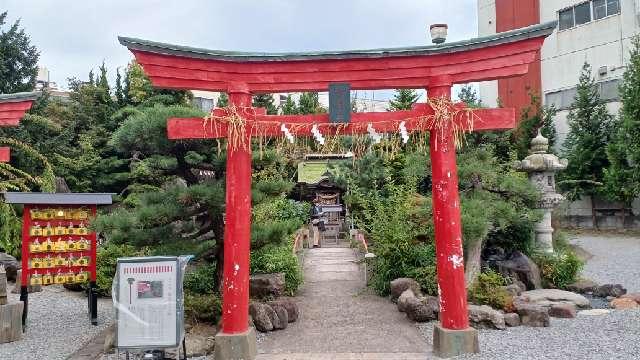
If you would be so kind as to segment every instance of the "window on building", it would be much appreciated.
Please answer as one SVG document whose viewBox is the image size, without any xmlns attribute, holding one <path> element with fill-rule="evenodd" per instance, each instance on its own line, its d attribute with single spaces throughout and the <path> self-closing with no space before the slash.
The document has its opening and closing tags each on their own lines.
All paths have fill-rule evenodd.
<svg viewBox="0 0 640 360">
<path fill-rule="evenodd" d="M 620 13 L 620 5 L 619 0 L 607 0 L 607 16 L 616 14 Z"/>
<path fill-rule="evenodd" d="M 575 25 L 579 25 L 584 24 L 590 21 L 591 21 L 591 5 L 590 1 L 585 3 L 579 4 L 574 7 L 574 11 Z"/>
<path fill-rule="evenodd" d="M 607 0 L 594 0 L 593 3 L 593 15 L 594 19 L 599 19 L 603 18 L 607 16 Z"/>
<path fill-rule="evenodd" d="M 568 29 L 574 26 L 574 17 L 573 8 L 568 8 L 570 9 L 566 9 L 559 12 L 559 29 L 562 30 Z"/>
</svg>

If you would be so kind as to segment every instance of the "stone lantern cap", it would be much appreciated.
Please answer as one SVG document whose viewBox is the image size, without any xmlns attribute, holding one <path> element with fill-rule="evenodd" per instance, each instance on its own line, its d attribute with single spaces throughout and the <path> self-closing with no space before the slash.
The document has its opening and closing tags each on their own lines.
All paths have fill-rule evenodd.
<svg viewBox="0 0 640 360">
<path fill-rule="evenodd" d="M 531 144 L 530 155 L 524 158 L 522 161 L 518 161 L 514 164 L 514 168 L 517 170 L 528 172 L 560 171 L 566 168 L 568 163 L 566 159 L 561 159 L 553 154 L 547 153 L 549 145 L 549 140 L 541 135 L 540 131 L 538 131 L 538 135 L 532 140 Z"/>
</svg>

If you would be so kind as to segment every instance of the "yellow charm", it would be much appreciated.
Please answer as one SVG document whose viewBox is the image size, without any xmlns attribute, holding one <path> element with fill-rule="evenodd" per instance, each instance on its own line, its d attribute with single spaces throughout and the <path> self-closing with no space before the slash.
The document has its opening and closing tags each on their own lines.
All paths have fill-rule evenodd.
<svg viewBox="0 0 640 360">
<path fill-rule="evenodd" d="M 46 252 L 50 252 L 54 251 L 54 244 L 49 237 L 48 239 L 47 237 L 46 241 L 41 244 L 41 251 Z"/>
<path fill-rule="evenodd" d="M 77 235 L 86 235 L 88 234 L 88 230 L 84 225 L 82 222 L 80 225 L 80 227 L 76 228 L 75 233 Z"/>
<path fill-rule="evenodd" d="M 88 280 L 88 276 L 86 272 L 80 272 L 82 273 L 78 273 L 75 277 L 75 282 L 80 283 L 85 282 Z"/>
<path fill-rule="evenodd" d="M 88 219 L 88 215 L 89 215 L 88 211 L 85 209 L 76 209 L 73 214 L 73 218 L 76 220 L 84 220 Z"/>
<path fill-rule="evenodd" d="M 50 209 L 40 210 L 40 219 L 45 220 L 49 220 L 54 218 L 54 214 L 53 210 Z"/>
<path fill-rule="evenodd" d="M 61 225 L 59 225 L 55 227 L 55 235 L 59 236 L 66 235 L 67 235 L 67 228 Z"/>
<path fill-rule="evenodd" d="M 77 248 L 77 244 L 74 240 L 70 239 L 67 242 L 67 250 L 70 251 L 75 251 Z"/>
<path fill-rule="evenodd" d="M 60 220 L 65 219 L 65 213 L 64 209 L 58 209 L 56 210 L 55 211 L 55 218 Z"/>
<path fill-rule="evenodd" d="M 32 258 L 30 261 L 30 268 L 34 269 L 38 269 L 43 268 L 42 258 Z"/>
<path fill-rule="evenodd" d="M 84 256 L 79 258 L 78 258 L 74 261 L 73 266 L 88 266 L 89 262 L 89 258 Z"/>
<path fill-rule="evenodd" d="M 30 252 L 33 253 L 37 253 L 42 251 L 41 245 L 39 241 L 38 240 L 34 241 L 36 242 L 30 243 L 29 248 Z"/>
<path fill-rule="evenodd" d="M 74 283 L 75 281 L 75 274 L 71 272 L 64 274 L 66 284 L 67 283 Z"/>
<path fill-rule="evenodd" d="M 33 285 L 42 285 L 42 277 L 39 275 L 35 274 L 31 276 L 30 280 L 30 284 Z"/>
<path fill-rule="evenodd" d="M 48 273 L 42 276 L 42 284 L 45 285 L 49 285 L 53 284 L 53 276 L 50 274 Z"/>
<path fill-rule="evenodd" d="M 64 284 L 66 279 L 65 275 L 61 273 L 57 273 L 54 277 L 54 283 L 57 284 Z"/>
<path fill-rule="evenodd" d="M 38 225 L 31 227 L 30 231 L 30 235 L 33 236 L 42 236 L 43 232 L 41 227 Z"/>
<path fill-rule="evenodd" d="M 78 250 L 82 250 L 80 251 L 88 250 L 89 248 L 89 241 L 83 238 L 81 238 L 76 244 L 77 251 Z"/>
<path fill-rule="evenodd" d="M 68 264 L 68 260 L 65 258 L 61 256 L 57 256 L 59 257 L 54 258 L 54 265 L 57 267 L 67 266 Z"/>
<path fill-rule="evenodd" d="M 37 209 L 31 209 L 30 212 L 31 219 L 37 220 L 41 219 L 41 212 Z"/>
<path fill-rule="evenodd" d="M 51 257 L 47 257 L 43 259 L 41 263 L 42 263 L 42 268 L 53 268 L 55 265 L 53 260 Z"/>
<path fill-rule="evenodd" d="M 66 247 L 66 242 L 62 240 L 59 240 L 54 243 L 54 251 L 58 252 L 62 252 L 66 251 L 67 245 Z"/>
<path fill-rule="evenodd" d="M 43 229 L 42 234 L 44 236 L 52 236 L 56 234 L 54 234 L 54 230 L 51 226 L 49 222 L 46 227 Z"/>
</svg>

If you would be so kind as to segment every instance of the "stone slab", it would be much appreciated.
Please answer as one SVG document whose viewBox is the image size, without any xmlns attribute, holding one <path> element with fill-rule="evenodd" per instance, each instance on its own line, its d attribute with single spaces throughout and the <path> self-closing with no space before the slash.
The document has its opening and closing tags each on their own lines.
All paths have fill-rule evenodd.
<svg viewBox="0 0 640 360">
<path fill-rule="evenodd" d="M 430 358 L 429 353 L 285 353 L 281 354 L 259 354 L 256 360 L 425 360 Z"/>
<path fill-rule="evenodd" d="M 480 351 L 478 337 L 478 333 L 476 329 L 470 327 L 463 330 L 457 330 L 445 329 L 439 323 L 434 326 L 433 337 L 433 354 L 441 358 L 448 358 L 464 354 L 475 353 L 479 353 Z"/>
<path fill-rule="evenodd" d="M 214 360 L 254 360 L 257 355 L 257 342 L 255 330 L 252 326 L 245 333 L 237 334 L 230 334 L 218 333 L 215 338 Z"/>
</svg>

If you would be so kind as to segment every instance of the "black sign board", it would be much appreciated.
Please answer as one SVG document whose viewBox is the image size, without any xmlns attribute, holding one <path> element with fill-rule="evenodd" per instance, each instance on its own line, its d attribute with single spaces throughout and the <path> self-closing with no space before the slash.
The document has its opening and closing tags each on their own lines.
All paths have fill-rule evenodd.
<svg viewBox="0 0 640 360">
<path fill-rule="evenodd" d="M 350 90 L 350 83 L 333 83 L 329 85 L 329 115 L 331 123 L 346 123 L 350 122 L 351 111 Z"/>
</svg>

